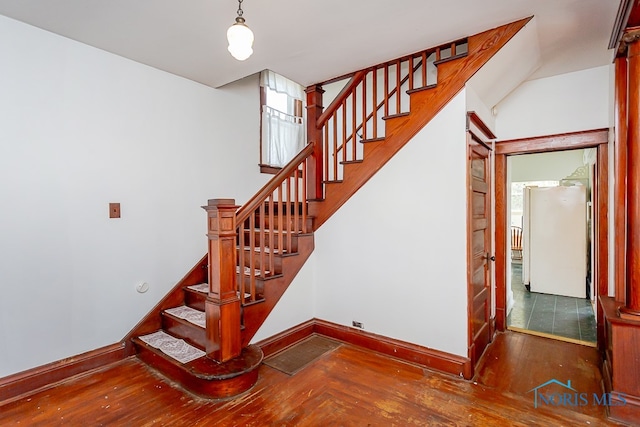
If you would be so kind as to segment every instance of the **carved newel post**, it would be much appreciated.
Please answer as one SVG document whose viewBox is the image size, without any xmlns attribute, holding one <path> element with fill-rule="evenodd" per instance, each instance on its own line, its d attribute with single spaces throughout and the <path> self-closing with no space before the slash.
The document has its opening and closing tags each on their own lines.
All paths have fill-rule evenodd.
<svg viewBox="0 0 640 427">
<path fill-rule="evenodd" d="M 208 249 L 209 267 L 208 275 L 209 283 L 209 292 L 206 302 L 205 310 L 206 314 L 206 333 L 207 337 L 206 348 L 207 356 L 219 362 L 225 362 L 239 356 L 242 350 L 241 343 L 241 306 L 236 283 L 236 212 L 238 208 L 234 199 L 213 199 L 208 201 L 208 205 L 203 207 L 208 213 L 208 231 L 209 245 Z"/>
</svg>

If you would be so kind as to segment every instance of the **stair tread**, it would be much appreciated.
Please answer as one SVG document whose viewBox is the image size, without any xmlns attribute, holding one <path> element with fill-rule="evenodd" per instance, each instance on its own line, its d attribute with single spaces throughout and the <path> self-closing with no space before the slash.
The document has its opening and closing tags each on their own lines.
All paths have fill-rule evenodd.
<svg viewBox="0 0 640 427">
<path fill-rule="evenodd" d="M 253 274 L 254 276 L 258 276 L 262 275 L 263 271 L 262 270 L 258 268 L 254 268 L 253 270 Z M 244 275 L 247 276 L 251 276 L 251 268 L 246 266 L 244 268 Z M 271 272 L 267 270 L 263 272 L 265 276 L 271 276 Z M 236 266 L 236 273 L 240 273 L 240 266 Z"/>
<path fill-rule="evenodd" d="M 273 234 L 278 234 L 282 233 L 283 235 L 292 234 L 295 236 L 304 236 L 313 234 L 312 230 L 307 232 L 288 230 L 264 229 L 264 234 L 269 235 L 273 230 Z M 261 232 L 263 229 L 257 227 L 252 230 L 257 233 Z M 245 233 L 249 233 L 252 231 L 249 229 L 244 229 Z M 311 215 L 306 215 L 307 218 L 315 218 Z M 323 200 L 315 200 L 316 202 Z"/>
<path fill-rule="evenodd" d="M 285 250 L 284 252 L 275 251 L 273 254 L 276 259 L 281 258 L 286 258 L 299 255 L 299 252 L 295 251 L 290 252 Z M 262 253 L 259 249 L 260 248 L 255 248 L 255 256 L 260 256 L 258 255 Z M 248 255 L 245 255 L 245 261 L 248 261 Z M 245 249 L 246 251 L 250 251 L 250 250 L 247 246 Z M 266 255 L 270 252 L 265 252 Z"/>
<path fill-rule="evenodd" d="M 209 290 L 209 284 L 207 283 L 200 283 L 202 284 L 193 285 L 185 287 L 190 290 L 204 294 L 208 294 Z M 249 298 L 250 298 L 250 294 L 245 292 L 245 300 Z M 193 309 L 193 310 L 204 313 L 203 311 L 195 309 L 191 307 L 188 308 Z M 239 292 L 237 292 L 238 297 L 239 296 Z M 182 306 L 185 307 L 189 307 L 187 306 Z"/>
<path fill-rule="evenodd" d="M 206 354 L 203 350 L 192 345 L 181 339 L 169 334 L 162 330 L 155 331 L 157 332 L 137 337 L 139 340 L 149 346 L 160 351 L 165 355 L 182 364 L 186 364 L 206 355 Z"/>
<path fill-rule="evenodd" d="M 209 284 L 205 282 L 206 283 L 202 283 L 188 286 L 186 288 L 194 291 L 204 293 L 208 293 L 209 289 Z"/>
<path fill-rule="evenodd" d="M 430 85 L 419 87 L 414 88 L 406 91 L 407 94 L 417 93 L 418 92 L 427 90 L 432 89 L 437 87 L 437 84 L 432 84 Z"/>
<path fill-rule="evenodd" d="M 388 120 L 394 118 L 406 117 L 407 116 L 411 113 L 408 112 L 404 112 L 400 113 L 392 114 L 382 117 L 383 120 Z"/>
<path fill-rule="evenodd" d="M 466 57 L 468 56 L 468 52 L 464 52 L 459 54 L 445 58 L 439 60 L 434 62 L 435 67 L 436 66 L 440 64 Z"/>
<path fill-rule="evenodd" d="M 135 344 L 147 350 L 160 357 L 167 362 L 185 372 L 189 375 L 202 380 L 211 381 L 217 381 L 236 377 L 244 374 L 260 365 L 263 357 L 262 351 L 258 347 L 253 345 L 243 348 L 241 354 L 230 363 L 220 363 L 206 356 L 205 354 L 186 363 L 182 363 L 165 353 L 161 350 L 147 343 L 139 337 L 134 337 L 133 340 Z M 161 332 L 174 338 L 173 336 L 161 330 L 156 332 Z M 200 349 L 201 353 L 206 353 Z"/>
<path fill-rule="evenodd" d="M 183 305 L 181 306 L 175 307 L 168 309 L 164 310 L 164 313 L 166 313 L 177 318 L 184 320 L 198 327 L 202 328 L 206 328 L 206 317 L 205 312 Z"/>
<path fill-rule="evenodd" d="M 272 250 L 269 246 L 261 247 L 257 246 L 253 247 L 254 252 L 258 252 L 259 253 L 263 251 L 263 248 L 265 253 L 272 253 L 278 255 L 290 253 L 286 250 L 281 251 L 277 248 Z M 247 251 L 251 251 L 252 247 L 248 246 L 244 246 L 244 250 Z M 237 249 L 240 250 L 240 246 L 236 246 Z"/>
<path fill-rule="evenodd" d="M 376 137 L 378 138 L 374 138 L 362 139 L 360 142 L 364 144 L 368 143 L 384 141 L 387 138 L 383 137 Z"/>
</svg>

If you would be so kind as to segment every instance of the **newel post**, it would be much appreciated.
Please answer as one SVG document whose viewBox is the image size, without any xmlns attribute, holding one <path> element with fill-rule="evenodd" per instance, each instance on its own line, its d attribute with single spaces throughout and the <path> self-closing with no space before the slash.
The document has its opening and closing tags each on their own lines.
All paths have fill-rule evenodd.
<svg viewBox="0 0 640 427">
<path fill-rule="evenodd" d="M 209 268 L 208 272 L 209 286 L 209 293 L 205 304 L 206 322 L 206 352 L 207 356 L 219 362 L 225 362 L 240 355 L 242 350 L 241 343 L 241 309 L 240 300 L 237 293 L 236 276 L 236 212 L 238 208 L 234 199 L 213 199 L 208 201 L 208 205 L 203 207 L 208 213 L 208 232 L 209 244 L 208 248 Z"/>
<path fill-rule="evenodd" d="M 314 85 L 306 88 L 307 100 L 307 134 L 308 142 L 314 144 L 314 149 L 313 153 L 307 161 L 307 197 L 311 200 L 319 200 L 323 198 L 323 138 L 322 129 L 318 128 L 317 123 L 323 111 L 322 98 L 324 91 L 320 85 Z"/>
</svg>

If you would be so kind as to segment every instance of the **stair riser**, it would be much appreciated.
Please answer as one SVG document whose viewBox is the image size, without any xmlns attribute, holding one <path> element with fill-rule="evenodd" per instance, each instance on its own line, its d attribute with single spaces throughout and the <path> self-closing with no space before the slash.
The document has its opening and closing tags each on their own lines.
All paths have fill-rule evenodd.
<svg viewBox="0 0 640 427">
<path fill-rule="evenodd" d="M 260 296 L 264 294 L 265 284 L 268 280 L 264 280 L 256 276 L 255 280 L 255 284 L 256 294 Z M 250 292 L 250 284 L 251 278 L 248 276 L 244 276 L 244 282 L 245 286 L 244 290 L 246 294 Z"/>
<path fill-rule="evenodd" d="M 282 223 L 281 227 L 285 230 L 289 230 L 293 229 L 297 230 L 301 230 L 304 222 L 301 215 L 296 223 L 295 219 L 293 215 L 289 218 L 282 218 Z M 275 229 L 280 229 L 279 219 L 276 215 L 272 218 L 265 214 L 264 223 L 264 228 L 269 229 L 273 227 Z M 307 216 L 306 221 L 306 230 L 310 233 L 313 229 L 313 219 Z M 261 222 L 260 215 L 256 215 L 255 220 L 254 227 L 258 229 L 262 227 Z M 249 229 L 250 222 L 245 222 L 246 229 Z M 297 227 L 293 227 L 296 225 L 297 223 Z"/>
<path fill-rule="evenodd" d="M 259 369 L 262 359 L 262 352 L 254 346 L 260 353 L 260 357 L 250 365 L 241 365 L 246 361 L 240 357 L 240 363 L 236 363 L 239 367 L 232 364 L 229 369 L 235 376 L 226 375 L 225 369 L 219 368 L 220 374 L 218 378 L 213 375 L 208 378 L 204 378 L 193 375 L 187 365 L 182 365 L 163 356 L 141 344 L 136 342 L 137 357 L 147 364 L 193 393 L 207 399 L 221 399 L 237 395 L 251 388 L 257 382 Z"/>
<path fill-rule="evenodd" d="M 202 311 L 206 310 L 205 309 L 206 294 L 194 291 L 186 290 L 184 291 L 185 299 L 185 305 L 192 308 Z"/>
<path fill-rule="evenodd" d="M 198 292 L 185 293 L 189 296 L 185 298 L 185 305 L 192 308 L 195 308 L 196 310 L 205 311 L 207 296 Z M 256 299 L 261 300 L 264 293 L 264 280 L 256 277 Z M 249 277 L 245 277 L 245 292 L 248 293 L 251 285 Z M 247 299 L 242 303 L 249 303 L 251 302 Z"/>
<path fill-rule="evenodd" d="M 267 203 L 262 211 L 266 213 L 272 211 L 276 216 L 280 212 L 293 214 L 297 211 L 298 214 L 301 215 L 304 207 L 304 203 L 302 202 L 295 203 L 295 202 L 284 203 L 284 202 L 279 205 L 275 201 L 271 209 Z"/>
<path fill-rule="evenodd" d="M 206 333 L 205 329 L 201 328 L 186 321 L 181 321 L 163 313 L 162 318 L 162 329 L 170 334 L 183 339 L 190 344 L 201 349 L 206 349 Z"/>
<path fill-rule="evenodd" d="M 275 254 L 273 256 L 273 269 L 270 268 L 269 261 L 269 254 L 265 253 L 264 256 L 264 265 L 268 271 L 270 270 L 278 274 L 282 273 L 282 257 Z M 258 269 L 262 269 L 263 265 L 261 253 L 254 251 L 254 267 Z M 244 251 L 244 266 L 251 267 L 251 261 L 250 256 L 252 251 L 248 249 Z M 240 252 L 238 252 L 238 264 L 240 261 Z"/>
<path fill-rule="evenodd" d="M 189 291 L 185 291 L 185 305 L 192 308 L 202 311 L 205 311 L 206 301 L 206 295 L 202 293 Z M 262 295 L 264 295 L 265 283 L 269 281 L 269 279 L 266 280 L 256 277 L 255 286 L 256 287 L 257 299 L 261 299 Z M 245 276 L 245 292 L 249 294 L 250 288 L 250 277 Z"/>
<path fill-rule="evenodd" d="M 280 249 L 279 233 L 273 233 L 273 237 L 267 229 L 265 232 L 255 231 L 254 233 L 255 245 L 261 245 L 264 240 L 264 246 L 275 249 Z M 287 233 L 283 233 L 282 246 L 286 252 L 297 252 L 297 235 L 293 234 L 291 237 L 291 244 L 289 245 L 287 237 Z M 245 239 L 243 243 L 247 246 L 250 241 L 251 231 L 245 229 Z"/>
</svg>

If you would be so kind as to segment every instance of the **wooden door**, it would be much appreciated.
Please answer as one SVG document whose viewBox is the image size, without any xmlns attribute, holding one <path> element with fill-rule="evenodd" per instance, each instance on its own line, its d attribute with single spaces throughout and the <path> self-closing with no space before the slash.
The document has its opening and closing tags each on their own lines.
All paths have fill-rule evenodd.
<svg viewBox="0 0 640 427">
<path fill-rule="evenodd" d="M 481 141 L 473 133 L 468 132 L 467 141 L 468 165 L 468 210 L 467 214 L 468 244 L 467 252 L 468 302 L 469 357 L 474 367 L 491 340 L 492 336 L 491 315 L 491 273 L 493 257 L 491 255 L 491 205 L 490 178 L 491 164 L 489 146 Z"/>
</svg>

